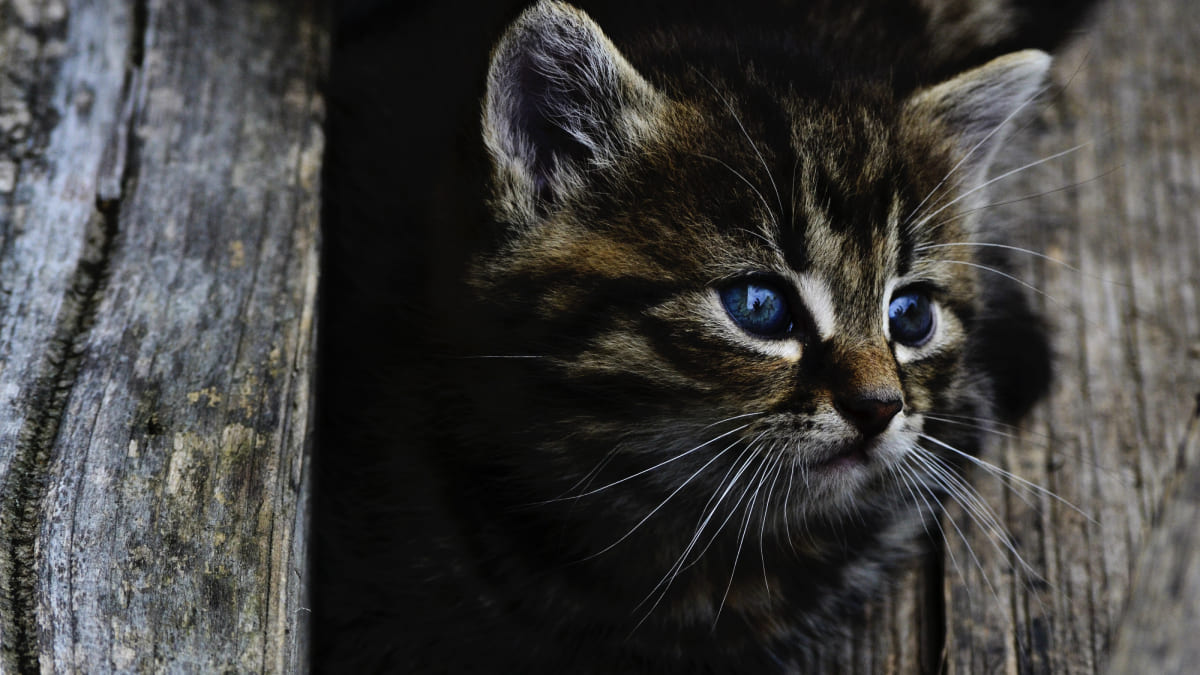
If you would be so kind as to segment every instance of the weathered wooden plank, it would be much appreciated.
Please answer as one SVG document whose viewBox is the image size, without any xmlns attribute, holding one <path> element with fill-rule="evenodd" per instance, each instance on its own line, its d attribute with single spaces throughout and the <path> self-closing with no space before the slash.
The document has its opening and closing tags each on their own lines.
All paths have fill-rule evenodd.
<svg viewBox="0 0 1200 675">
<path fill-rule="evenodd" d="M 85 298 L 73 291 L 89 261 L 99 253 L 88 245 L 89 234 L 102 226 L 103 218 L 97 209 L 95 185 L 120 117 L 124 65 L 132 20 L 128 6 L 114 6 L 108 12 L 84 7 L 69 17 L 63 3 L 14 2 L 0 5 L 0 208 L 0 530 L 0 663 L 12 670 L 20 657 L 28 661 L 27 642 L 32 624 L 22 618 L 33 599 L 34 572 L 27 563 L 34 550 L 41 470 L 48 458 L 47 444 L 57 432 L 57 417 L 49 412 L 60 405 L 64 392 L 58 383 L 77 366 L 69 357 Z"/>
<path fill-rule="evenodd" d="M 1011 222 L 1019 244 L 1069 262 L 1071 267 L 1030 256 L 1019 276 L 1040 289 L 1039 301 L 1052 326 L 1058 363 L 1057 382 L 1049 401 L 1020 430 L 1006 430 L 986 459 L 1056 493 L 1084 514 L 1044 494 L 1006 487 L 978 470 L 974 476 L 984 500 L 996 510 L 1030 569 L 1021 573 L 1013 555 L 961 510 L 951 516 L 966 533 L 966 544 L 951 532 L 949 550 L 963 571 L 959 579 L 949 562 L 946 581 L 949 666 L 952 672 L 1096 672 L 1105 668 L 1114 629 L 1129 593 L 1133 565 L 1164 499 L 1164 487 L 1171 474 L 1195 466 L 1195 458 L 1182 452 L 1200 382 L 1200 309 L 1197 299 L 1200 234 L 1194 207 L 1200 188 L 1200 141 L 1189 118 L 1200 102 L 1200 71 L 1194 67 L 1194 47 L 1200 43 L 1200 10 L 1183 0 L 1160 0 L 1144 3 L 1104 2 L 1088 30 L 1059 59 L 1054 80 L 1063 90 L 1042 110 L 1026 140 L 1029 162 L 1085 143 L 1083 148 L 1022 173 L 996 193 L 995 202 L 1075 185 L 993 211 Z M 1198 569 L 1186 573 L 1194 585 Z"/>
<path fill-rule="evenodd" d="M 327 53 L 323 18 L 314 2 L 77 1 L 0 3 L 4 34 L 5 68 L 23 67 L 33 76 L 18 80 L 31 127 L 44 123 L 44 141 L 0 152 L 0 189 L 7 171 L 17 176 L 3 195 L 0 321 L 0 475 L 4 480 L 0 521 L 0 668 L 16 673 L 39 667 L 48 672 L 178 671 L 295 672 L 305 670 L 304 572 L 308 494 L 307 469 L 317 267 L 322 100 L 317 88 Z"/>
<path fill-rule="evenodd" d="M 1185 673 L 1194 671 L 1200 662 L 1200 601 L 1200 531 L 1196 526 L 1200 519 L 1200 417 L 1200 407 L 1190 426 L 1183 450 L 1189 467 L 1175 482 L 1164 510 L 1139 557 L 1128 606 L 1114 637 L 1108 673 Z"/>
</svg>

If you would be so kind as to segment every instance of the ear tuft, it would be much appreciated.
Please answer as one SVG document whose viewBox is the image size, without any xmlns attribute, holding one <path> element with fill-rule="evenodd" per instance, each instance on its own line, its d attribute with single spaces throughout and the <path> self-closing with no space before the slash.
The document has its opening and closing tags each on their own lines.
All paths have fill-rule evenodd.
<svg viewBox="0 0 1200 675">
<path fill-rule="evenodd" d="M 1025 50 L 1005 55 L 935 86 L 920 91 L 908 101 L 906 112 L 911 123 L 923 125 L 933 124 L 953 137 L 961 163 L 959 169 L 965 177 L 964 184 L 968 189 L 982 183 L 993 156 L 1013 127 L 1012 120 L 1036 97 L 1050 67 L 1051 57 L 1040 50 Z"/>
<path fill-rule="evenodd" d="M 567 4 L 545 0 L 528 9 L 511 25 L 493 52 L 483 115 L 484 140 L 491 154 L 501 205 L 528 218 L 545 206 L 558 202 L 580 187 L 585 171 L 611 162 L 629 149 L 651 124 L 661 96 L 634 70 L 589 17 Z"/>
</svg>

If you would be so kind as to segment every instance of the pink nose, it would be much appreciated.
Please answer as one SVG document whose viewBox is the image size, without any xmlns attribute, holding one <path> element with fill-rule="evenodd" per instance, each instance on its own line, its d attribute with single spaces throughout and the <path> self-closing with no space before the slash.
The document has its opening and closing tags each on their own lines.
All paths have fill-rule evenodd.
<svg viewBox="0 0 1200 675">
<path fill-rule="evenodd" d="M 856 392 L 849 395 L 842 395 L 835 398 L 834 403 L 836 409 L 867 438 L 882 433 L 895 415 L 903 409 L 902 399 L 899 392 Z"/>
</svg>

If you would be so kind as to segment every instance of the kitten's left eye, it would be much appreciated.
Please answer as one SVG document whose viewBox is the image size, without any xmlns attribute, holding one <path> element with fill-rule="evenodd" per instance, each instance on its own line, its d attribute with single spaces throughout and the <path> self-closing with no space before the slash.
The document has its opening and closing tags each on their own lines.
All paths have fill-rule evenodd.
<svg viewBox="0 0 1200 675">
<path fill-rule="evenodd" d="M 735 283 L 721 290 L 720 295 L 723 304 L 730 317 L 745 331 L 756 336 L 770 338 L 781 338 L 793 329 L 793 320 L 784 295 L 781 291 L 768 282 L 756 279 Z"/>
<path fill-rule="evenodd" d="M 926 294 L 918 291 L 906 291 L 893 297 L 888 308 L 889 331 L 893 340 L 911 347 L 918 347 L 926 343 L 932 335 L 934 327 L 934 315 L 932 302 Z"/>
</svg>

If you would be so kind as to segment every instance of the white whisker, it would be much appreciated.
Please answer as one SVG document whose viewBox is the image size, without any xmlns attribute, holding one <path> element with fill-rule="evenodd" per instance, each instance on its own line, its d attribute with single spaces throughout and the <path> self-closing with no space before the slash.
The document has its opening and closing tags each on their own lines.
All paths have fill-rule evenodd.
<svg viewBox="0 0 1200 675">
<path fill-rule="evenodd" d="M 1051 491 L 990 463 L 955 448 L 934 437 L 921 433 L 919 436 L 940 446 L 973 463 L 988 472 L 1015 481 L 1028 488 L 1045 495 L 1059 502 L 1077 513 L 1094 525 L 1100 525 L 1095 519 L 1075 505 Z"/>
<path fill-rule="evenodd" d="M 1035 257 L 1055 263 L 1075 272 L 1082 273 L 1080 269 L 1060 259 L 1035 251 L 1017 246 L 994 243 L 974 242 L 949 242 L 951 243 L 931 244 L 914 247 L 913 251 L 920 251 L 944 248 L 971 247 L 983 247 L 996 248 L 1020 252 Z"/>
<path fill-rule="evenodd" d="M 1025 101 L 1018 106 L 986 135 L 966 152 L 962 158 L 957 162 L 905 219 L 900 226 L 907 225 L 930 198 L 934 196 L 938 191 L 958 170 L 976 152 L 1008 123 L 1049 88 L 1044 86 L 1038 90 Z"/>
<path fill-rule="evenodd" d="M 753 190 L 760 200 L 777 228 L 778 226 L 775 215 L 768 202 L 758 189 L 742 174 L 721 159 L 713 156 L 700 153 L 692 153 L 699 157 L 717 162 L 731 172 Z"/>
<path fill-rule="evenodd" d="M 952 517 L 947 520 L 963 542 L 967 552 L 996 602 L 996 606 L 1007 616 L 1008 614 L 1000 600 L 998 593 L 977 555 L 966 536 Z M 947 489 L 949 496 L 961 504 L 960 495 L 939 481 L 937 482 Z M 908 455 L 918 461 L 919 454 L 915 452 Z M 937 479 L 931 476 L 936 481 Z"/>
<path fill-rule="evenodd" d="M 1093 144 L 1092 140 L 1078 145 L 1005 172 L 986 181 L 962 193 L 955 198 L 940 206 L 930 214 L 923 216 L 921 220 L 915 223 L 914 229 L 920 228 L 946 209 L 975 193 L 986 188 L 996 182 L 1026 170 L 1074 152 Z"/>
<path fill-rule="evenodd" d="M 1008 279 L 1023 286 L 1057 304 L 1064 307 L 1069 307 L 1064 302 L 1020 278 L 997 269 L 986 265 L 960 260 L 940 259 L 931 261 L 935 263 L 954 264 L 958 264 L 987 271 Z"/>
<path fill-rule="evenodd" d="M 720 506 L 736 484 L 738 479 L 754 460 L 756 449 L 754 445 L 763 434 L 759 434 L 737 458 L 718 484 L 719 497 L 716 492 L 702 510 L 703 514 L 691 539 L 680 556 L 661 579 L 634 608 L 635 612 L 658 593 L 654 602 L 635 626 L 634 631 L 646 620 L 665 596 L 678 574 L 684 567 L 684 562 Z M 727 478 L 735 468 L 738 469 L 731 478 Z M 729 481 L 722 492 L 721 486 L 726 484 L 726 477 Z M 737 510 L 735 505 L 731 512 Z"/>
<path fill-rule="evenodd" d="M 755 477 L 759 477 L 758 484 L 746 506 L 745 516 L 739 530 L 739 537 L 734 559 L 731 568 L 729 581 L 726 588 L 713 620 L 711 629 L 714 630 L 722 612 L 723 608 L 733 584 L 738 564 L 755 506 L 767 474 L 766 467 L 768 463 L 768 456 L 764 454 L 761 457 L 760 466 L 750 480 L 753 481 Z M 739 499 L 739 503 L 746 497 L 744 492 L 743 498 Z M 732 509 L 736 511 L 737 503 Z M 749 486 L 745 492 L 749 493 Z"/>
<path fill-rule="evenodd" d="M 925 494 L 929 489 L 921 478 L 916 474 L 916 467 L 909 467 L 907 463 L 910 459 L 907 455 L 897 467 L 900 476 L 909 492 L 913 496 L 914 502 L 919 498 L 930 512 L 933 521 L 943 541 L 946 545 L 945 550 L 950 557 L 953 565 L 961 581 L 966 585 L 966 578 L 949 543 L 949 540 L 944 529 L 941 524 L 941 516 L 942 510 L 940 504 L 936 507 L 931 504 Z M 922 519 L 922 525 L 926 532 L 927 536 L 933 537 L 929 532 L 925 519 Z"/>
<path fill-rule="evenodd" d="M 939 221 L 936 225 L 943 225 L 967 217 L 971 214 L 993 208 L 1022 202 L 1081 187 L 1095 181 L 1100 180 L 1123 168 L 1125 164 L 1121 163 L 1101 173 L 1077 182 L 1038 192 L 1010 198 L 997 202 L 993 202 L 964 210 L 959 213 Z"/>
<path fill-rule="evenodd" d="M 705 76 L 698 70 L 694 68 L 692 70 L 711 87 L 714 92 L 722 101 L 728 111 L 755 153 L 767 174 L 777 198 L 780 214 L 781 216 L 784 209 L 779 191 L 769 167 L 759 149 L 747 131 L 728 98 L 722 94 L 718 88 Z"/>
<path fill-rule="evenodd" d="M 1002 556 L 1005 549 L 1019 562 L 1022 569 L 1028 574 L 1040 580 L 1045 581 L 1024 558 L 1016 548 L 1007 530 L 993 510 L 980 496 L 977 490 L 951 469 L 937 456 L 918 446 L 913 447 L 920 452 L 913 452 L 914 461 L 920 462 L 927 470 L 931 478 L 943 486 L 952 497 L 966 510 L 968 514 L 987 534 L 987 538 Z M 1003 545 L 1003 550 L 997 542 L 997 538 Z"/>
<path fill-rule="evenodd" d="M 687 451 L 683 452 L 652 466 L 600 487 L 569 497 L 561 497 L 534 503 L 532 505 L 542 505 L 569 500 L 574 500 L 589 496 L 638 477 L 683 458 L 723 438 L 747 428 L 749 423 L 735 428 L 700 444 Z"/>
<path fill-rule="evenodd" d="M 603 549 L 582 559 L 588 560 L 596 557 L 612 549 L 630 536 L 635 532 L 656 513 L 660 510 L 677 494 L 709 466 L 729 450 L 739 443 L 743 439 L 738 439 L 717 453 L 694 472 L 678 486 L 652 510 L 640 520 L 624 535 Z"/>
<path fill-rule="evenodd" d="M 760 560 L 762 564 L 764 587 L 769 597 L 771 592 L 769 585 L 765 559 L 764 542 L 765 528 L 768 520 L 771 498 L 774 494 L 775 486 L 781 474 L 784 461 L 783 455 L 774 455 L 775 459 L 774 458 L 771 471 L 772 477 L 771 482 L 767 489 L 766 498 L 764 502 L 763 516 L 760 520 L 759 545 L 760 551 Z"/>
</svg>

